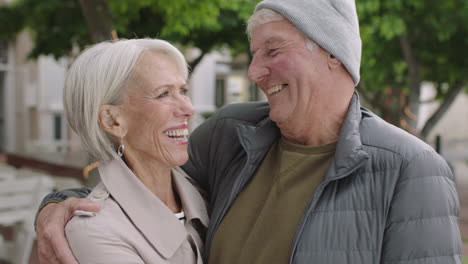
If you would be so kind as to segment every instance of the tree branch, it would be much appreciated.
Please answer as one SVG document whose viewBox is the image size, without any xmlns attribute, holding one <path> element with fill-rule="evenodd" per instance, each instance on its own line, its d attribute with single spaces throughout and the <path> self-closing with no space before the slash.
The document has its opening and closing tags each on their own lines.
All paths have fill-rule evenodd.
<svg viewBox="0 0 468 264">
<path fill-rule="evenodd" d="M 380 102 L 377 102 L 378 99 L 380 99 L 380 91 L 379 91 L 376 93 L 371 94 L 370 92 L 365 92 L 362 86 L 361 88 L 359 92 L 359 94 L 370 107 L 375 109 L 379 109 L 381 106 Z"/>
<path fill-rule="evenodd" d="M 112 31 L 112 17 L 108 6 L 106 0 L 80 0 L 80 5 L 88 27 L 90 33 L 94 42 L 96 43 L 112 39 L 114 38 Z"/>
<path fill-rule="evenodd" d="M 421 83 L 421 79 L 419 75 L 419 64 L 417 59 L 413 51 L 410 40 L 407 34 L 404 34 L 399 37 L 400 46 L 403 52 L 404 58 L 408 65 L 408 76 L 410 80 L 409 87 L 410 85 L 408 101 L 409 110 L 414 116 L 418 116 L 419 108 L 420 89 Z M 416 128 L 417 120 L 412 119 L 408 119 L 408 125 L 413 128 Z"/>
<path fill-rule="evenodd" d="M 431 130 L 434 128 L 437 123 L 449 108 L 453 102 L 456 97 L 463 88 L 465 84 L 463 81 L 457 81 L 447 92 L 439 107 L 431 116 L 427 121 L 421 131 L 421 138 L 426 139 Z"/>
<path fill-rule="evenodd" d="M 402 47 L 403 55 L 405 60 L 408 64 L 408 68 L 411 88 L 418 88 L 419 91 L 419 89 L 421 81 L 419 75 L 419 64 L 417 59 L 414 53 L 412 48 L 411 43 L 407 34 L 404 34 L 399 37 L 400 45 L 401 49 Z M 417 99 L 419 100 L 419 96 Z"/>
<path fill-rule="evenodd" d="M 428 100 L 423 100 L 418 103 L 422 104 L 428 104 L 433 103 L 439 101 L 436 99 L 426 99 Z"/>
<path fill-rule="evenodd" d="M 206 54 L 208 52 L 204 51 L 201 51 L 201 54 L 195 59 L 189 63 L 190 73 L 190 74 L 193 73 L 193 72 L 196 67 L 201 61 Z"/>
</svg>

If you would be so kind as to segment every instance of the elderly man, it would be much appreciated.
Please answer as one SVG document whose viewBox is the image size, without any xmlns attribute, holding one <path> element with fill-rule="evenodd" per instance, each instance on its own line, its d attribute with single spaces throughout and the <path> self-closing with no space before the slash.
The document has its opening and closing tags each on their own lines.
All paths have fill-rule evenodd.
<svg viewBox="0 0 468 264">
<path fill-rule="evenodd" d="M 210 263 L 351 263 L 355 264 L 398 263 L 460 263 L 461 240 L 457 220 L 459 207 L 452 173 L 444 160 L 430 147 L 415 137 L 387 123 L 360 105 L 358 94 L 353 90 L 359 81 L 361 46 L 355 3 L 351 0 L 264 0 L 258 4 L 248 24 L 253 59 L 249 69 L 249 78 L 259 86 L 267 96 L 268 103 L 251 103 L 231 105 L 225 107 L 194 131 L 189 148 L 190 160 L 183 168 L 208 193 L 211 219 L 206 238 L 205 258 Z M 47 205 L 38 216 L 38 232 L 41 258 L 50 264 L 58 256 L 63 262 L 74 263 L 69 249 L 64 245 L 63 230 L 64 222 L 75 209 L 96 210 L 95 206 L 82 199 L 68 199 L 60 204 Z M 53 193 L 46 200 L 59 201 L 71 196 L 79 196 L 77 192 Z"/>
</svg>

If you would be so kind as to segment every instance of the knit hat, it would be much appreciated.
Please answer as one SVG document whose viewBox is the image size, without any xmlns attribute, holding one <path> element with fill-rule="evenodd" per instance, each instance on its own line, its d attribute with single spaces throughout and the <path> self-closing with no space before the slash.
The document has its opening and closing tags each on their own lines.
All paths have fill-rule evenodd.
<svg viewBox="0 0 468 264">
<path fill-rule="evenodd" d="M 265 8 L 271 9 L 281 14 L 286 18 L 302 32 L 312 40 L 338 59 L 343 64 L 354 80 L 356 87 L 359 82 L 360 76 L 359 72 L 361 56 L 361 43 L 358 19 L 354 0 L 263 0 L 256 6 L 255 11 Z"/>
</svg>

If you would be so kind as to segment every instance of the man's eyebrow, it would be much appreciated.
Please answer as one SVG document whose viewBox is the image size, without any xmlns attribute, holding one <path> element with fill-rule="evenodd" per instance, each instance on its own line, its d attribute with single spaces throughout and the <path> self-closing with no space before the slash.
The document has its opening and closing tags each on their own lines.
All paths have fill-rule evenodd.
<svg viewBox="0 0 468 264">
<path fill-rule="evenodd" d="M 279 42 L 283 41 L 282 40 L 281 38 L 277 37 L 273 36 L 275 37 L 271 37 L 267 39 L 264 43 L 268 45 L 269 44 L 273 44 Z"/>
<path fill-rule="evenodd" d="M 279 37 L 275 36 L 273 36 L 269 38 L 262 43 L 264 45 L 269 45 L 277 43 L 282 41 L 283 39 Z M 256 48 L 256 50 L 252 50 L 250 51 L 253 57 L 254 55 L 255 57 L 255 54 L 257 50 Z"/>
</svg>

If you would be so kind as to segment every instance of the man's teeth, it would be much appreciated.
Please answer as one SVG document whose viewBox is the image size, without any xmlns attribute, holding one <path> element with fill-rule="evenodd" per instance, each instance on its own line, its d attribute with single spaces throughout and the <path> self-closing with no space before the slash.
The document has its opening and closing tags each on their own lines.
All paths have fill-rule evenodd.
<svg viewBox="0 0 468 264">
<path fill-rule="evenodd" d="M 189 134 L 188 129 L 175 129 L 173 130 L 169 130 L 165 132 L 166 135 L 175 140 L 181 142 L 187 140 Z"/>
<path fill-rule="evenodd" d="M 278 85 L 274 86 L 270 88 L 267 90 L 267 94 L 270 95 L 277 93 L 282 90 L 285 86 L 286 85 Z"/>
</svg>

